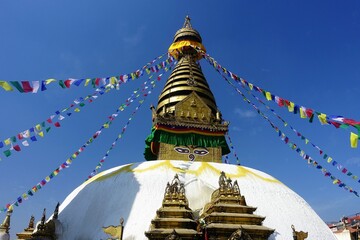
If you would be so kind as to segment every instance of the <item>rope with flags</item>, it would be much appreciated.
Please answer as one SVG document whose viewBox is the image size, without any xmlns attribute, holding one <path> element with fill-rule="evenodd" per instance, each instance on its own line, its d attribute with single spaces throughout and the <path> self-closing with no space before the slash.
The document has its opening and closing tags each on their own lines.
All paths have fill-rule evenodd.
<svg viewBox="0 0 360 240">
<path fill-rule="evenodd" d="M 143 75 L 144 71 L 149 72 L 151 71 L 154 72 L 162 67 L 159 64 L 155 66 L 149 67 L 168 53 L 164 53 L 146 64 L 146 65 L 139 69 L 130 73 L 116 76 L 96 78 L 83 78 L 79 79 L 75 78 L 68 78 L 65 80 L 57 80 L 53 78 L 42 80 L 32 81 L 30 84 L 30 81 L 6 81 L 0 80 L 0 87 L 4 89 L 5 91 L 10 92 L 14 91 L 14 87 L 19 93 L 38 93 L 39 90 L 43 91 L 47 90 L 48 85 L 57 83 L 63 89 L 67 89 L 74 85 L 78 87 L 83 84 L 85 87 L 89 85 L 93 86 L 94 88 L 104 86 L 111 85 L 117 87 L 121 84 L 126 82 L 129 80 L 134 80 L 138 78 Z"/>
<path fill-rule="evenodd" d="M 150 95 L 155 87 L 156 83 L 154 80 L 151 80 L 153 76 L 152 75 L 148 77 L 151 85 L 151 89 L 147 91 L 145 91 L 149 88 L 145 87 L 142 92 L 144 99 L 139 101 L 139 104 L 131 114 L 127 122 L 124 127 L 123 127 L 121 132 L 115 139 L 108 150 L 106 152 L 94 169 L 89 175 L 87 179 L 86 180 L 91 178 L 95 176 L 98 172 L 99 169 L 101 169 L 106 160 L 106 159 L 109 155 L 110 151 L 115 147 L 119 139 L 121 139 L 125 132 L 131 121 L 134 117 L 137 112 L 143 104 L 146 96 Z M 163 72 L 166 72 L 170 70 L 174 66 L 172 65 L 176 65 L 176 60 L 174 63 L 169 66 L 169 68 L 164 68 Z M 163 74 L 162 72 L 157 78 L 158 81 L 160 81 Z"/>
<path fill-rule="evenodd" d="M 94 133 L 91 138 L 90 138 L 64 162 L 47 176 L 44 178 L 30 189 L 24 193 L 19 196 L 16 200 L 11 203 L 6 204 L 5 208 L 0 208 L 0 213 L 5 212 L 9 209 L 14 207 L 14 206 L 18 207 L 23 201 L 23 200 L 27 200 L 29 196 L 33 196 L 37 191 L 41 189 L 64 169 L 69 168 L 72 163 L 86 148 L 88 146 L 96 140 L 100 136 L 103 130 L 109 128 L 118 115 L 119 111 L 123 111 L 126 108 L 131 105 L 133 101 L 141 95 L 139 94 L 135 94 L 139 92 L 139 88 L 132 93 L 132 95 L 126 100 L 126 104 L 121 104 L 113 114 L 109 118 L 109 120 L 104 123 L 99 129 L 99 130 Z M 158 72 L 162 68 L 167 69 L 168 64 L 165 64 L 159 68 L 154 71 Z M 161 79 L 162 73 L 158 75 L 157 79 Z M 144 97 L 148 96 L 144 93 Z M 171 58 L 170 64 L 173 60 Z"/>
<path fill-rule="evenodd" d="M 353 148 L 357 148 L 360 137 L 360 121 L 355 120 L 338 115 L 331 115 L 303 106 L 297 104 L 291 101 L 273 94 L 272 93 L 253 84 L 240 77 L 222 66 L 213 58 L 207 53 L 200 49 L 199 47 L 193 46 L 193 48 L 203 55 L 204 58 L 209 61 L 211 65 L 232 79 L 238 82 L 240 82 L 245 86 L 251 91 L 256 91 L 260 93 L 268 101 L 273 101 L 280 107 L 287 107 L 289 111 L 295 114 L 299 114 L 301 119 L 309 119 L 309 122 L 312 123 L 314 118 L 317 117 L 321 125 L 331 125 L 338 129 L 346 129 L 350 126 L 354 127 L 357 131 L 357 134 L 353 132 L 350 132 L 350 146 Z"/>
<path fill-rule="evenodd" d="M 228 79 L 224 74 L 222 74 L 218 68 L 214 68 L 224 79 L 224 80 L 234 88 L 236 92 L 242 96 L 243 100 L 252 106 L 260 116 L 262 116 L 278 134 L 278 135 L 282 141 L 286 144 L 293 150 L 297 152 L 303 159 L 307 160 L 308 164 L 309 164 L 318 169 L 323 173 L 325 177 L 330 177 L 330 178 L 333 183 L 333 184 L 337 184 L 338 186 L 343 188 L 358 197 L 359 197 L 359 195 L 357 191 L 356 191 L 351 187 L 347 185 L 339 179 L 337 178 L 323 167 L 303 150 L 294 143 L 290 141 L 290 140 L 266 115 L 254 104 L 230 81 Z"/>
</svg>

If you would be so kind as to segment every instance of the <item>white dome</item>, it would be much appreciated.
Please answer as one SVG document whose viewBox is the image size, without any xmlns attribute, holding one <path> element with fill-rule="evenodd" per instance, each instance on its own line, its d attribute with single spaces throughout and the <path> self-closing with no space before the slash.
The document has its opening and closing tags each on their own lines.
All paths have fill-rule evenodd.
<svg viewBox="0 0 360 240">
<path fill-rule="evenodd" d="M 70 194 L 60 206 L 59 220 L 62 224 L 63 233 L 58 239 L 105 239 L 109 236 L 102 232 L 102 227 L 112 225 L 119 225 L 121 217 L 125 219 L 123 240 L 138 239 L 146 239 L 144 232 L 149 229 L 151 221 L 155 216 L 156 212 L 161 206 L 167 182 L 171 181 L 177 173 L 181 182 L 185 184 L 186 195 L 189 202 L 189 207 L 193 210 L 200 210 L 206 203 L 210 202 L 210 196 L 214 190 L 218 188 L 218 181 L 221 171 L 225 172 L 227 177 L 238 181 L 242 195 L 244 195 L 249 206 L 257 207 L 255 214 L 265 216 L 264 226 L 276 229 L 269 239 L 288 240 L 293 238 L 291 226 L 293 224 L 297 231 L 309 232 L 308 239 L 316 240 L 324 239 L 329 240 L 336 239 L 332 232 L 308 204 L 297 194 L 273 177 L 255 169 L 234 165 L 214 163 L 166 160 L 137 163 L 116 167 L 101 173 L 81 185 Z"/>
</svg>

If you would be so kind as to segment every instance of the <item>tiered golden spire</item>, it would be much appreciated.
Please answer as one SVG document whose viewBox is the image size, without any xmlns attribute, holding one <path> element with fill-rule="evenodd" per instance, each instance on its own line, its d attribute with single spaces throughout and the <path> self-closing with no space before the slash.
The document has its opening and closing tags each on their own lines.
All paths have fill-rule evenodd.
<svg viewBox="0 0 360 240">
<path fill-rule="evenodd" d="M 176 32 L 173 42 L 169 49 L 169 54 L 178 60 L 178 62 L 166 83 L 159 97 L 156 109 L 152 106 L 153 116 L 153 128 L 152 132 L 146 140 L 146 146 L 144 155 L 146 160 L 163 160 L 167 159 L 215 162 L 221 162 L 221 156 L 229 153 L 230 151 L 225 139 L 225 135 L 228 130 L 228 123 L 223 120 L 220 112 L 217 107 L 215 98 L 203 74 L 198 60 L 202 58 L 202 56 L 198 49 L 205 51 L 200 34 L 193 28 L 190 22 L 190 18 L 186 16 L 184 26 Z"/>
</svg>

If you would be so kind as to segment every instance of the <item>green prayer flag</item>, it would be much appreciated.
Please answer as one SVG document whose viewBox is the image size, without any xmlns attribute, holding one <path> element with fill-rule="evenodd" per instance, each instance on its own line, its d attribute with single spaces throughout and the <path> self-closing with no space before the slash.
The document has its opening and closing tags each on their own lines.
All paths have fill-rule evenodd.
<svg viewBox="0 0 360 240">
<path fill-rule="evenodd" d="M 24 93 L 24 91 L 22 87 L 19 82 L 15 81 L 10 81 L 10 82 L 19 92 Z"/>
<path fill-rule="evenodd" d="M 309 122 L 312 123 L 314 118 L 314 114 L 313 113 L 309 119 Z"/>
<path fill-rule="evenodd" d="M 11 141 L 15 143 L 17 140 L 15 136 L 13 136 L 12 138 L 11 136 Z"/>
<path fill-rule="evenodd" d="M 8 157 L 11 155 L 11 151 L 9 150 L 5 150 L 7 151 L 4 151 L 5 156 Z"/>
<path fill-rule="evenodd" d="M 66 88 L 65 84 L 64 84 L 63 80 L 59 80 L 59 84 L 62 88 Z"/>
<path fill-rule="evenodd" d="M 86 104 L 83 103 L 80 103 L 79 106 L 82 107 Z"/>
<path fill-rule="evenodd" d="M 46 128 L 46 132 L 49 132 L 51 129 L 51 127 L 47 127 L 49 128 Z"/>
</svg>

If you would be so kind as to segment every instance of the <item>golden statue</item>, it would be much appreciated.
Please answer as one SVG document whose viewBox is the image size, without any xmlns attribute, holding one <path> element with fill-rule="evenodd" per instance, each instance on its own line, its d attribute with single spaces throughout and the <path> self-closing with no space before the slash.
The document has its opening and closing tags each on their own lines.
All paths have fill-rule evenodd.
<svg viewBox="0 0 360 240">
<path fill-rule="evenodd" d="M 112 237 L 108 239 L 115 239 L 122 240 L 124 225 L 123 227 L 124 220 L 122 217 L 120 220 L 120 225 L 116 226 L 113 226 L 111 225 L 107 227 L 102 227 L 104 233 L 105 233 L 111 236 Z"/>
<path fill-rule="evenodd" d="M 294 225 L 291 225 L 291 227 L 293 231 L 293 239 L 296 240 L 303 240 L 307 238 L 308 236 L 308 232 L 299 231 L 301 232 L 296 231 Z"/>
</svg>

